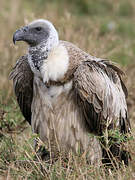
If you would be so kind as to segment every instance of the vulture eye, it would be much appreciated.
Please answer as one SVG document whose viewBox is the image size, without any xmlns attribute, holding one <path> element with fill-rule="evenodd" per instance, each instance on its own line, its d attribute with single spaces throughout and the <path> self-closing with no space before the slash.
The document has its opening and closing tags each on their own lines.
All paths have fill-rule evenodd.
<svg viewBox="0 0 135 180">
<path fill-rule="evenodd" d="M 39 27 L 34 28 L 37 30 L 35 31 L 41 31 L 41 29 L 43 28 Z"/>
</svg>

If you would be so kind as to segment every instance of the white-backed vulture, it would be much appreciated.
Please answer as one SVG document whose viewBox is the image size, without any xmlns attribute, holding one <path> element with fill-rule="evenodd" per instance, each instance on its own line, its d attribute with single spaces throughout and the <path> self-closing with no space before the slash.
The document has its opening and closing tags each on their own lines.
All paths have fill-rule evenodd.
<svg viewBox="0 0 135 180">
<path fill-rule="evenodd" d="M 102 158 L 102 149 L 99 141 L 96 135 L 101 136 L 107 131 L 111 130 L 118 130 L 119 132 L 124 134 L 130 131 L 130 123 L 128 119 L 127 106 L 126 101 L 127 91 L 125 86 L 121 79 L 123 72 L 109 61 L 92 56 L 83 51 L 71 43 L 59 40 L 58 34 L 52 23 L 46 20 L 39 19 L 21 28 L 14 33 L 13 38 L 14 43 L 17 41 L 25 41 L 29 46 L 27 54 L 19 59 L 16 64 L 10 75 L 13 80 L 14 88 L 20 108 L 27 121 L 31 124 L 33 132 L 39 134 L 41 140 L 48 143 L 49 150 L 53 152 L 57 145 L 58 151 L 63 151 L 67 152 L 71 150 L 76 153 L 78 152 L 86 153 L 87 158 L 91 164 L 99 163 Z"/>
</svg>

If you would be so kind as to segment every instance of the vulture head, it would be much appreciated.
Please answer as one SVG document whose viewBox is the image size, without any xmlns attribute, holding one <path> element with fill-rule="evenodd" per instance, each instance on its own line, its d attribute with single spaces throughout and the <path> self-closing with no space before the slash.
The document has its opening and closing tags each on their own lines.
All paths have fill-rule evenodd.
<svg viewBox="0 0 135 180">
<path fill-rule="evenodd" d="M 53 45 L 58 43 L 58 34 L 55 28 L 52 23 L 46 20 L 40 19 L 32 22 L 26 26 L 23 27 L 19 29 L 15 32 L 13 36 L 13 39 L 14 45 L 16 41 L 24 41 L 31 47 L 33 47 L 43 43 L 50 45 Z"/>
</svg>

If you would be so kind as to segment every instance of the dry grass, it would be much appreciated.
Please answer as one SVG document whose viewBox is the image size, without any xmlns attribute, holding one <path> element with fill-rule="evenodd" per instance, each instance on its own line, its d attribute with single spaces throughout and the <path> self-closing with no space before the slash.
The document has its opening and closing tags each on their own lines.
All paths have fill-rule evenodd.
<svg viewBox="0 0 135 180">
<path fill-rule="evenodd" d="M 69 3 L 65 0 L 64 1 L 58 0 L 50 2 L 46 0 L 20 1 L 22 0 L 1 0 L 0 4 L 0 85 L 0 172 L 1 176 L 0 179 L 48 179 L 135 179 L 135 155 L 134 151 L 135 147 L 134 139 L 127 143 L 127 148 L 131 153 L 132 157 L 132 161 L 129 167 L 122 166 L 122 168 L 117 170 L 110 170 L 106 171 L 104 167 L 97 168 L 90 166 L 80 157 L 69 154 L 69 159 L 66 163 L 61 156 L 58 161 L 52 165 L 46 163 L 44 166 L 44 170 L 42 173 L 41 169 L 44 163 L 40 161 L 36 162 L 33 161 L 34 151 L 32 147 L 32 143 L 33 137 L 30 129 L 26 123 L 23 123 L 23 119 L 13 99 L 12 83 L 8 80 L 8 75 L 15 63 L 17 58 L 25 53 L 27 48 L 25 44 L 18 44 L 17 46 L 13 46 L 12 39 L 12 35 L 17 28 L 34 19 L 43 18 L 50 20 L 55 24 L 60 35 L 60 39 L 66 40 L 72 42 L 89 53 L 98 57 L 109 58 L 119 63 L 127 73 L 125 79 L 129 92 L 128 104 L 129 110 L 129 114 L 131 121 L 133 137 L 135 133 L 135 113 L 134 109 L 135 105 L 135 98 L 134 94 L 135 90 L 135 62 L 134 58 L 135 54 L 135 45 L 134 41 L 135 29 L 134 25 L 135 17 L 135 2 L 132 0 L 127 5 L 125 0 L 116 1 L 110 0 L 108 5 L 106 4 L 107 0 L 101 0 L 105 3 L 104 7 L 96 1 L 85 1 L 86 4 L 79 5 L 74 3 Z M 82 12 L 86 9 L 88 14 Z M 87 10 L 87 6 L 90 8 Z"/>
</svg>

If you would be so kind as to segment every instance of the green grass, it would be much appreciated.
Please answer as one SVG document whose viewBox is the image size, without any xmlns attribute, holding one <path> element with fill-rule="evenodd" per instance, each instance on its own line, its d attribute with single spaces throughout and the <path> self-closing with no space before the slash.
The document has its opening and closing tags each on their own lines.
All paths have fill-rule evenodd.
<svg viewBox="0 0 135 180">
<path fill-rule="evenodd" d="M 126 72 L 128 76 L 124 78 L 129 91 L 128 105 L 132 128 L 132 135 L 134 138 L 135 132 L 135 112 L 134 114 L 135 100 L 134 96 L 135 88 L 135 44 L 134 40 L 135 34 L 135 28 L 134 24 L 135 20 L 135 1 L 133 0 L 128 1 L 124 0 L 115 1 L 113 0 L 107 1 L 109 0 L 78 0 L 74 1 L 64 0 L 32 0 L 34 1 L 20 0 L 1 0 L 0 13 L 0 25 L 1 29 L 0 38 L 0 174 L 0 178 L 15 179 L 49 179 L 53 180 L 60 179 L 120 179 L 131 180 L 135 178 L 135 152 L 134 154 L 135 144 L 133 138 L 125 145 L 127 149 L 131 154 L 132 158 L 131 164 L 126 168 L 123 164 L 121 169 L 107 170 L 102 166 L 98 168 L 88 165 L 82 157 L 70 153 L 67 162 L 61 155 L 58 160 L 58 161 L 51 165 L 40 160 L 35 161 L 33 157 L 37 156 L 33 148 L 33 140 L 36 135 L 32 135 L 31 128 L 25 121 L 19 109 L 13 94 L 13 89 L 12 84 L 8 77 L 11 70 L 18 58 L 26 52 L 27 46 L 22 43 L 18 43 L 15 47 L 12 42 L 12 36 L 16 29 L 28 22 L 35 19 L 40 18 L 48 19 L 54 23 L 59 33 L 61 39 L 72 42 L 84 50 L 95 56 L 109 59 L 118 63 Z"/>
<path fill-rule="evenodd" d="M 37 135 L 33 135 L 30 127 L 24 120 L 17 106 L 16 101 L 12 100 L 10 105 L 1 104 L 0 109 L 0 169 L 0 175 L 3 177 L 9 177 L 15 179 L 28 179 L 32 180 L 41 179 L 52 179 L 50 180 L 57 179 L 79 179 L 77 178 L 85 179 L 89 179 L 90 176 L 92 180 L 96 179 L 108 179 L 113 180 L 117 178 L 122 179 L 124 173 L 125 180 L 134 178 L 135 163 L 134 148 L 135 146 L 133 137 L 129 139 L 125 144 L 125 148 L 131 153 L 132 157 L 131 164 L 126 168 L 123 163 L 120 168 L 112 170 L 109 168 L 105 168 L 103 164 L 100 168 L 92 165 L 87 164 L 86 160 L 80 155 L 76 155 L 70 152 L 65 160 L 61 154 L 58 159 L 58 160 L 51 164 L 47 162 L 41 161 L 37 154 L 35 152 L 33 148 L 33 143 L 35 136 L 37 139 Z M 113 132 L 109 131 L 110 135 L 116 139 L 117 139 L 117 142 L 124 142 L 124 137 L 120 135 L 117 131 Z M 108 142 L 112 144 L 114 142 Z"/>
</svg>

